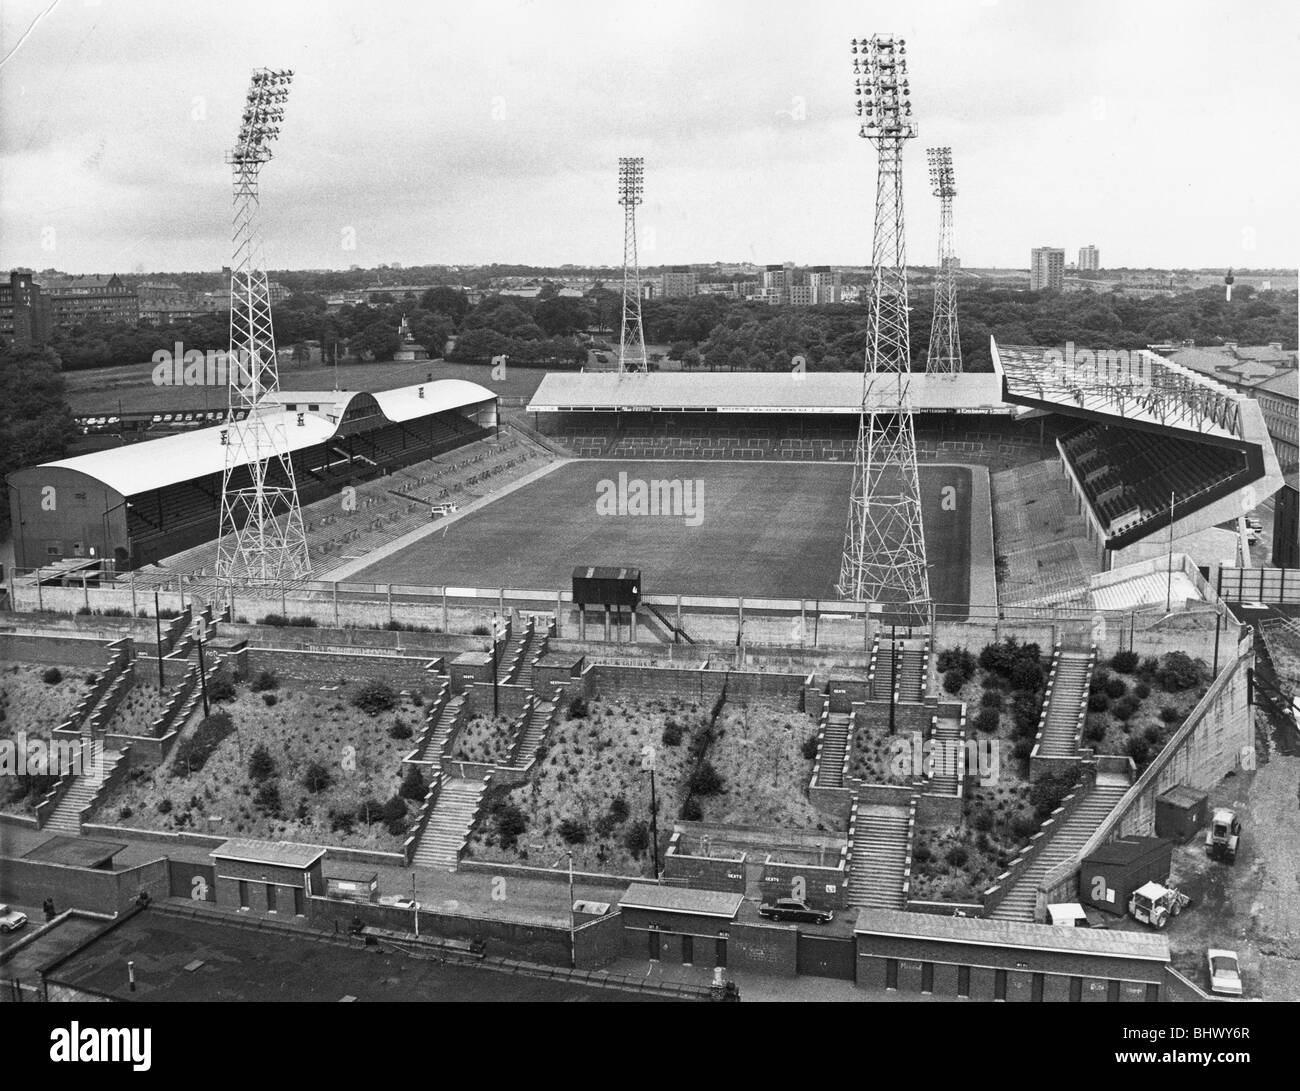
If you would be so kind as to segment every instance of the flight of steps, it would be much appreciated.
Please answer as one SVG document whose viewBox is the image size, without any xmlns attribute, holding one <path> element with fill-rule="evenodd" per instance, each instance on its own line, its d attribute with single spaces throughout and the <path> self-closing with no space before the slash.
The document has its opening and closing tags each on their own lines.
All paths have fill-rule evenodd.
<svg viewBox="0 0 1300 1091">
<path fill-rule="evenodd" d="M 958 788 L 957 770 L 950 759 L 955 754 L 961 737 L 959 717 L 936 717 L 933 722 L 932 738 L 935 752 L 934 771 L 929 783 L 929 790 L 933 793 L 940 793 L 946 795 L 956 795 Z"/>
<path fill-rule="evenodd" d="M 555 708 L 554 702 L 545 701 L 538 697 L 533 701 L 532 706 L 522 730 L 520 741 L 515 750 L 512 766 L 516 768 L 526 767 L 533 759 L 537 749 L 543 743 L 549 720 Z"/>
<path fill-rule="evenodd" d="M 468 837 L 486 788 L 485 780 L 453 777 L 444 780 L 425 829 L 421 835 L 412 858 L 413 866 L 454 869 Z"/>
<path fill-rule="evenodd" d="M 535 623 L 530 625 L 524 637 L 521 656 L 509 681 L 510 683 L 531 688 L 533 676 L 533 662 L 544 648 L 546 640 L 545 631 L 539 631 Z"/>
<path fill-rule="evenodd" d="M 924 699 L 927 682 L 927 649 L 918 641 L 900 641 L 896 682 L 900 701 L 920 701 Z M 875 667 L 871 679 L 871 698 L 887 701 L 890 697 L 893 651 L 890 640 L 880 640 L 875 657 Z"/>
<path fill-rule="evenodd" d="M 77 835 L 81 832 L 80 811 L 90 804 L 99 791 L 105 779 L 120 759 L 121 753 L 115 750 L 103 750 L 97 768 L 93 771 L 77 777 L 68 788 L 47 819 L 43 828 L 54 832 Z"/>
<path fill-rule="evenodd" d="M 1034 921 L 1038 883 L 1048 871 L 1080 850 L 1101 823 L 1111 812 L 1130 786 L 1126 778 L 1100 778 L 1059 828 L 1055 830 L 1030 864 L 1013 880 L 1009 891 L 991 915 L 992 919 Z"/>
<path fill-rule="evenodd" d="M 457 716 L 465 700 L 464 695 L 458 695 L 450 699 L 442 709 L 424 748 L 418 756 L 420 760 L 435 761 L 444 751 Z"/>
<path fill-rule="evenodd" d="M 1077 756 L 1076 735 L 1087 698 L 1091 674 L 1091 653 L 1061 651 L 1057 660 L 1039 743 L 1039 754 L 1044 757 L 1059 758 L 1072 758 Z"/>
<path fill-rule="evenodd" d="M 909 812 L 907 807 L 875 804 L 859 804 L 856 812 L 847 900 L 850 906 L 897 909 L 904 908 L 903 882 L 909 851 Z"/>
<path fill-rule="evenodd" d="M 843 787 L 844 758 L 849 744 L 849 736 L 851 725 L 851 714 L 830 712 L 827 716 L 818 755 L 818 765 L 817 782 L 818 787 L 835 788 Z"/>
</svg>

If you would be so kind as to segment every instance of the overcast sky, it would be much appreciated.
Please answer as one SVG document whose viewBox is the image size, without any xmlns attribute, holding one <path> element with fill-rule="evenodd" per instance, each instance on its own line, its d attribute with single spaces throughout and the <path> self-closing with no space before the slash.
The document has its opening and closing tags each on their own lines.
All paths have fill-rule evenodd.
<svg viewBox="0 0 1300 1091">
<path fill-rule="evenodd" d="M 642 264 L 731 261 L 865 264 L 869 259 L 876 154 L 856 133 L 849 38 L 886 30 L 906 37 L 918 137 L 906 150 L 907 245 L 913 262 L 934 263 L 938 204 L 926 186 L 925 147 L 951 145 L 957 177 L 957 247 L 965 264 L 1027 267 L 1030 247 L 1098 245 L 1103 266 L 1296 266 L 1299 253 L 1295 69 L 1300 50 L 1300 5 L 1291 0 L 1049 3 L 1014 0 L 891 3 L 770 0 L 540 0 L 457 4 L 300 0 L 0 0 L 0 264 L 84 272 L 216 269 L 229 261 L 229 174 L 222 155 L 233 144 L 252 67 L 293 67 L 296 76 L 280 141 L 262 180 L 267 265 L 275 269 L 495 261 L 543 264 L 621 262 L 622 230 L 615 183 L 618 155 L 646 157 Z"/>
</svg>

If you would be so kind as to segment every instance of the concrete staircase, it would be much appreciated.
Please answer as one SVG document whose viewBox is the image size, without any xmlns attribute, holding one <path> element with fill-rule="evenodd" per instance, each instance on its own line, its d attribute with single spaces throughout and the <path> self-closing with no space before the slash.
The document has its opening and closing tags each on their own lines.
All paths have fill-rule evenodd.
<svg viewBox="0 0 1300 1091">
<path fill-rule="evenodd" d="M 909 854 L 909 812 L 906 807 L 876 804 L 862 804 L 857 807 L 848 890 L 849 906 L 897 909 L 904 908 L 904 875 Z"/>
<path fill-rule="evenodd" d="M 1050 837 L 1029 865 L 1011 881 L 1011 888 L 990 916 L 994 919 L 1033 922 L 1035 913 L 1038 883 L 1048 871 L 1080 850 L 1130 787 L 1127 777 L 1100 777 L 1076 808 Z"/>
<path fill-rule="evenodd" d="M 98 794 L 105 780 L 122 756 L 120 751 L 104 749 L 96 770 L 77 777 L 67 789 L 48 817 L 43 828 L 55 832 L 76 835 L 81 833 L 81 810 L 90 805 Z"/>
<path fill-rule="evenodd" d="M 1077 756 L 1076 736 L 1079 729 L 1080 719 L 1086 705 L 1091 674 L 1091 654 L 1086 652 L 1069 652 L 1061 651 L 1056 662 L 1042 728 L 1038 754 L 1051 758 L 1072 758 Z"/>
<path fill-rule="evenodd" d="M 533 679 L 533 662 L 545 649 L 547 637 L 544 630 L 539 630 L 535 622 L 529 626 L 522 643 L 522 649 L 511 676 L 508 680 L 510 683 L 531 688 Z"/>
<path fill-rule="evenodd" d="M 817 787 L 843 788 L 844 760 L 849 744 L 852 721 L 850 713 L 827 713 L 818 756 Z"/>
<path fill-rule="evenodd" d="M 933 774 L 930 779 L 929 788 L 931 792 L 947 795 L 956 795 L 958 788 L 957 770 L 953 766 L 950 757 L 956 754 L 957 746 L 961 738 L 959 717 L 940 717 L 933 720 L 931 737 L 936 751 Z"/>
<path fill-rule="evenodd" d="M 486 782 L 480 779 L 446 778 L 443 782 L 427 824 L 416 846 L 412 859 L 412 866 L 454 869 L 465 845 L 486 789 Z"/>
<path fill-rule="evenodd" d="M 424 748 L 418 756 L 420 760 L 434 761 L 444 753 L 453 725 L 465 699 L 463 694 L 451 698 L 442 709 Z"/>
<path fill-rule="evenodd" d="M 543 742 L 550 719 L 555 707 L 554 703 L 537 697 L 534 701 L 522 729 L 520 740 L 515 750 L 511 765 L 516 768 L 522 768 L 528 765 L 533 759 L 537 749 Z"/>
<path fill-rule="evenodd" d="M 900 701 L 921 701 L 925 698 L 928 670 L 926 646 L 915 640 L 899 641 L 896 683 Z M 894 652 L 889 639 L 882 639 L 876 651 L 874 672 L 871 678 L 871 698 L 888 701 L 893 670 L 892 662 Z"/>
</svg>

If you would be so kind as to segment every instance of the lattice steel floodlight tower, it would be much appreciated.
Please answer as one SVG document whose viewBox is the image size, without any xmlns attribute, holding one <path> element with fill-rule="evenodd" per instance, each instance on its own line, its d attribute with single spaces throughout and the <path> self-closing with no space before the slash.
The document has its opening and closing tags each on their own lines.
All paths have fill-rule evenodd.
<svg viewBox="0 0 1300 1091">
<path fill-rule="evenodd" d="M 647 372 L 647 359 L 642 320 L 641 293 L 636 234 L 636 207 L 642 202 L 644 167 L 644 160 L 640 157 L 619 157 L 619 204 L 625 208 L 624 224 L 625 228 L 622 292 L 622 313 L 618 365 L 619 372 Z"/>
<path fill-rule="evenodd" d="M 232 592 L 236 587 L 253 594 L 278 592 L 285 582 L 310 575 L 306 538 L 290 454 L 284 407 L 272 398 L 280 390 L 267 278 L 260 249 L 258 179 L 262 166 L 273 157 L 270 145 L 278 135 L 293 73 L 289 70 L 255 70 L 246 99 L 237 147 L 225 157 L 232 167 L 234 196 L 228 395 L 228 416 L 221 435 L 226 451 L 217 558 L 217 577 Z"/>
<path fill-rule="evenodd" d="M 952 199 L 957 194 L 950 147 L 927 148 L 932 193 L 940 198 L 941 208 L 938 260 L 934 292 L 934 309 L 930 342 L 926 364 L 926 372 L 953 375 L 961 373 L 962 367 L 956 300 L 956 269 Z"/>
<path fill-rule="evenodd" d="M 851 501 L 838 592 L 845 599 L 882 605 L 882 621 L 918 625 L 928 620 L 930 605 L 914 433 L 909 391 L 910 349 L 903 219 L 902 155 L 905 142 L 915 136 L 906 70 L 905 41 L 885 34 L 852 42 L 858 116 L 863 119 L 859 135 L 871 141 L 879 152 L 872 257 L 873 270 L 862 401 Z"/>
</svg>

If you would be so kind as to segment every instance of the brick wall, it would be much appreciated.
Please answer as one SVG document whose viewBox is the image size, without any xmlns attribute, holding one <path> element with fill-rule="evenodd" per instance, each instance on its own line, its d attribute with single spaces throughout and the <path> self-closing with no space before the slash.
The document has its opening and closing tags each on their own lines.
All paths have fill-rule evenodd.
<svg viewBox="0 0 1300 1091">
<path fill-rule="evenodd" d="M 53 898 L 57 910 L 76 908 L 92 912 L 115 913 L 131 903 L 144 890 L 154 899 L 168 897 L 167 861 L 163 859 L 116 871 L 82 868 L 52 863 L 12 858 L 0 858 L 0 899 L 27 904 L 41 903 L 47 897 Z"/>
</svg>

